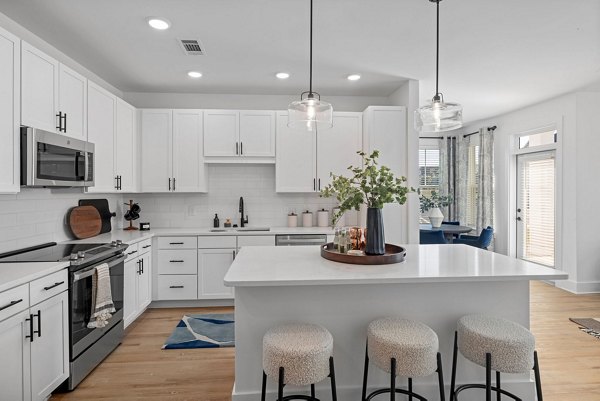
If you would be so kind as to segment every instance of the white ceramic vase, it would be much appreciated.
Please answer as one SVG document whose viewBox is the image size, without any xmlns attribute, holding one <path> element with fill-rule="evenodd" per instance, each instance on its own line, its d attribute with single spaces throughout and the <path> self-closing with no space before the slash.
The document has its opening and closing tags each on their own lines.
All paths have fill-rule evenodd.
<svg viewBox="0 0 600 401">
<path fill-rule="evenodd" d="M 439 228 L 441 225 L 444 218 L 444 216 L 440 209 L 436 207 L 437 208 L 434 208 L 430 209 L 428 217 L 433 228 Z"/>
</svg>

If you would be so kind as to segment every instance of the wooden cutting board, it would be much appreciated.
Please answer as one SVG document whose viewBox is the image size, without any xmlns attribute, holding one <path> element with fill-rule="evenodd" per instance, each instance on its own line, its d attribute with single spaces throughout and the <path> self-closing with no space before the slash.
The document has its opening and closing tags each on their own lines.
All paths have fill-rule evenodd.
<svg viewBox="0 0 600 401">
<path fill-rule="evenodd" d="M 78 206 L 70 209 L 67 216 L 68 225 L 73 235 L 78 239 L 83 239 L 93 237 L 101 233 L 102 225 L 102 219 L 97 208 L 93 206 Z"/>
</svg>

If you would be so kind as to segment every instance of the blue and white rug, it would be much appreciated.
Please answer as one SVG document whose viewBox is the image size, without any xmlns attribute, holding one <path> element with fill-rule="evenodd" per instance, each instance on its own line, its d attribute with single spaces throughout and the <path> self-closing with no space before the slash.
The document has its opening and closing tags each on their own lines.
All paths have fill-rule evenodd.
<svg viewBox="0 0 600 401">
<path fill-rule="evenodd" d="M 232 347 L 235 345 L 234 324 L 234 314 L 210 314 L 184 315 L 182 319 L 161 349 L 181 349 L 204 348 Z"/>
</svg>

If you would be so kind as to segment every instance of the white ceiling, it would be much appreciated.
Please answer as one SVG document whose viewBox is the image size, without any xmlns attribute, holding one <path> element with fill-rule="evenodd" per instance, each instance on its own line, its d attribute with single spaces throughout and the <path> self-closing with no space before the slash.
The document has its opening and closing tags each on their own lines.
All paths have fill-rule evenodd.
<svg viewBox="0 0 600 401">
<path fill-rule="evenodd" d="M 124 92 L 185 92 L 253 94 L 295 94 L 307 89 L 308 71 L 308 0 L 0 0 L 0 12 L 27 28 Z M 472 121 L 496 115 L 585 86 L 600 79 L 600 0 L 446 0 L 441 3 L 441 38 L 440 89 L 447 100 L 463 103 L 465 121 Z M 408 78 L 421 80 L 421 103 L 434 95 L 435 31 L 435 5 L 426 0 L 315 0 L 314 86 L 323 96 L 344 95 L 388 96 Z M 200 39 L 206 50 L 206 56 L 185 56 L 175 38 Z M 144 20 L 149 16 L 160 16 L 172 21 L 172 29 L 161 32 L 150 29 Z M 285 82 L 273 78 L 277 71 L 289 71 L 293 76 Z M 200 70 L 205 76 L 198 80 L 190 80 L 185 73 L 190 70 Z M 360 73 L 363 78 L 357 82 L 349 82 L 344 77 L 350 73 Z"/>
</svg>

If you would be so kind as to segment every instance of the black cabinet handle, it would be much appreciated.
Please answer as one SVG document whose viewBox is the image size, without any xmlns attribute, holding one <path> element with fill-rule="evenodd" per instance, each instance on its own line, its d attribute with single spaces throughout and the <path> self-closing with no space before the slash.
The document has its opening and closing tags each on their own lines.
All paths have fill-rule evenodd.
<svg viewBox="0 0 600 401">
<path fill-rule="evenodd" d="M 185 243 L 181 242 L 170 242 L 170 245 L 182 245 Z"/>
<path fill-rule="evenodd" d="M 152 246 L 150 245 L 146 245 L 141 248 L 146 249 Z"/>
<path fill-rule="evenodd" d="M 236 251 L 234 249 L 232 252 L 233 256 L 233 260 L 235 260 L 236 255 Z"/>
<path fill-rule="evenodd" d="M 38 319 L 38 330 L 36 331 L 32 331 L 32 336 L 33 338 L 33 334 L 36 333 L 38 334 L 38 338 L 41 337 L 42 333 L 41 326 L 41 310 L 38 310 L 38 313 L 31 316 L 39 318 Z M 33 320 L 32 318 L 31 326 L 33 329 Z"/>
<path fill-rule="evenodd" d="M 144 259 L 141 259 L 141 274 L 144 274 Z"/>
<path fill-rule="evenodd" d="M 168 179 L 169 185 L 169 191 L 171 191 L 171 178 Z"/>
<path fill-rule="evenodd" d="M 238 152 L 238 142 L 236 142 L 236 155 L 240 154 Z"/>
<path fill-rule="evenodd" d="M 63 116 L 64 120 L 63 131 L 65 134 L 67 131 L 67 113 L 64 113 Z"/>
<path fill-rule="evenodd" d="M 184 263 L 184 260 L 171 260 L 168 262 L 173 263 Z"/>
<path fill-rule="evenodd" d="M 62 282 L 57 282 L 54 284 L 50 286 L 46 287 L 44 287 L 44 290 L 48 291 L 49 290 L 59 286 L 63 284 L 64 284 L 65 281 L 60 281 Z"/>
<path fill-rule="evenodd" d="M 318 182 L 318 189 L 320 192 L 321 188 L 321 182 L 319 177 Z"/>
<path fill-rule="evenodd" d="M 177 179 L 173 178 L 173 191 L 177 190 L 176 189 L 176 180 Z"/>
<path fill-rule="evenodd" d="M 240 154 L 243 155 L 243 142 L 240 142 Z"/>
<path fill-rule="evenodd" d="M 122 190 L 121 177 L 119 174 L 117 177 L 117 190 Z"/>
<path fill-rule="evenodd" d="M 138 266 L 137 274 L 140 275 L 141 275 L 141 260 L 139 260 L 136 262 Z"/>
<path fill-rule="evenodd" d="M 0 311 L 1 311 L 17 304 L 23 301 L 23 299 L 18 299 L 20 300 L 12 301 L 8 304 L 4 306 L 0 307 Z"/>
<path fill-rule="evenodd" d="M 317 178 L 313 179 L 313 190 L 316 191 L 316 179 Z"/>
<path fill-rule="evenodd" d="M 56 126 L 56 129 L 60 132 L 62 132 L 62 120 L 63 122 L 62 112 L 59 112 L 56 116 L 58 119 L 58 126 Z"/>
<path fill-rule="evenodd" d="M 175 289 L 181 289 L 185 287 L 182 285 L 178 285 L 176 286 L 171 286 L 168 288 Z"/>
<path fill-rule="evenodd" d="M 29 338 L 31 343 L 32 342 L 34 341 L 34 337 L 33 320 L 33 314 L 30 314 L 28 318 L 25 320 L 29 322 L 30 330 L 29 329 L 30 335 L 26 335 L 25 338 Z"/>
<path fill-rule="evenodd" d="M 128 251 L 127 255 L 132 255 L 138 252 L 137 250 L 129 252 Z"/>
</svg>

